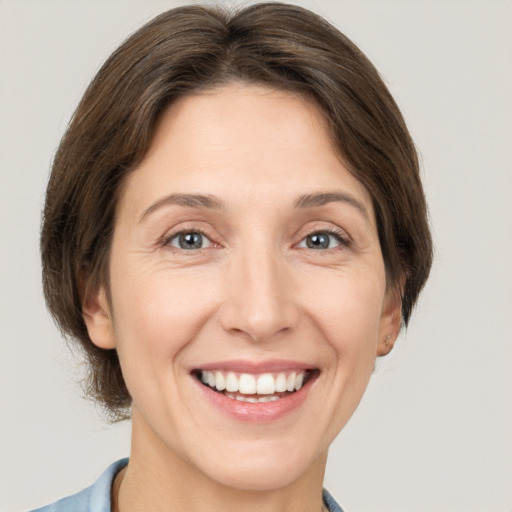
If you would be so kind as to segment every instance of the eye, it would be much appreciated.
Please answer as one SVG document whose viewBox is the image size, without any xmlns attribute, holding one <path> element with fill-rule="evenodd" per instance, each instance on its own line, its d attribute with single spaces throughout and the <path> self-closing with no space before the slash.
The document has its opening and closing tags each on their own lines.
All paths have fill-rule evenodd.
<svg viewBox="0 0 512 512">
<path fill-rule="evenodd" d="M 174 235 L 168 240 L 167 245 L 184 250 L 190 251 L 210 247 L 212 244 L 208 237 L 202 233 L 194 231 L 190 231 L 186 232 L 181 232 Z"/>
<path fill-rule="evenodd" d="M 306 248 L 316 250 L 324 250 L 331 249 L 337 247 L 341 245 L 348 245 L 348 242 L 340 234 L 332 232 L 326 231 L 319 231 L 308 235 L 299 243 L 298 247 L 302 248 Z"/>
</svg>

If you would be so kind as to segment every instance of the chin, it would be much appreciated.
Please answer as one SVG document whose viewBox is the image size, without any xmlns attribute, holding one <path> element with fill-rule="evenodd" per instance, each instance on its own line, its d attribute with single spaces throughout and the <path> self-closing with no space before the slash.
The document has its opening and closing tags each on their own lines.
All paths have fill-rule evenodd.
<svg viewBox="0 0 512 512">
<path fill-rule="evenodd" d="M 215 458 L 205 467 L 206 459 L 201 460 L 202 470 L 208 478 L 217 482 L 224 486 L 245 491 L 272 491 L 284 488 L 298 481 L 317 467 L 323 467 L 326 460 L 326 452 L 316 456 L 296 447 L 291 448 L 287 442 L 282 447 L 270 446 L 258 446 L 251 450 L 246 449 L 240 451 L 230 450 L 230 455 L 224 455 L 221 460 Z"/>
</svg>

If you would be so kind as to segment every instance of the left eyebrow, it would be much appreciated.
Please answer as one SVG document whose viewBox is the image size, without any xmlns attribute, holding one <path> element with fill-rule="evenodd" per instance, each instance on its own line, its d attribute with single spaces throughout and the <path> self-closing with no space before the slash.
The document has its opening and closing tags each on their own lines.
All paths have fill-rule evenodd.
<svg viewBox="0 0 512 512">
<path fill-rule="evenodd" d="M 319 207 L 334 202 L 341 202 L 349 205 L 355 208 L 370 222 L 370 216 L 365 206 L 353 196 L 344 192 L 321 192 L 319 193 L 301 195 L 294 204 L 294 208 L 301 209 Z"/>
<path fill-rule="evenodd" d="M 157 201 L 146 209 L 141 215 L 139 219 L 139 223 L 143 221 L 147 216 L 163 207 L 171 205 L 176 205 L 194 208 L 219 209 L 223 209 L 223 205 L 221 201 L 215 197 L 210 195 L 196 194 L 172 194 Z"/>
</svg>

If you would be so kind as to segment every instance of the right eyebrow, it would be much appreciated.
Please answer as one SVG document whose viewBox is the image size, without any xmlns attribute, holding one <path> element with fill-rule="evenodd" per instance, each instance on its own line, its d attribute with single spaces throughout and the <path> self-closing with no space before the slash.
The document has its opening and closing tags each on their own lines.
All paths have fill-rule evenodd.
<svg viewBox="0 0 512 512">
<path fill-rule="evenodd" d="M 162 207 L 174 205 L 184 206 L 194 208 L 219 209 L 223 209 L 223 204 L 219 199 L 212 195 L 194 194 L 185 194 L 175 193 L 158 200 L 146 209 L 141 215 L 139 219 L 139 223 L 143 221 L 146 217 Z"/>
</svg>

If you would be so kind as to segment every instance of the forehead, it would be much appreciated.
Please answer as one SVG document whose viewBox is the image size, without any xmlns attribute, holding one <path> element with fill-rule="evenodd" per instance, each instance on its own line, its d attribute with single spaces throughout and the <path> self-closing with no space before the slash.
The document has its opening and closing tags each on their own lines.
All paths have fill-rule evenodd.
<svg viewBox="0 0 512 512">
<path fill-rule="evenodd" d="M 165 111 L 156 128 L 147 158 L 157 149 L 171 144 L 177 149 L 188 150 L 193 144 L 195 151 L 205 150 L 211 152 L 217 149 L 221 152 L 223 148 L 238 149 L 248 152 L 252 148 L 255 152 L 263 146 L 268 150 L 258 156 L 262 158 L 277 145 L 285 147 L 300 143 L 313 142 L 312 137 L 314 131 L 314 142 L 322 144 L 322 149 L 330 153 L 334 153 L 334 147 L 328 134 L 327 123 L 319 108 L 311 101 L 296 93 L 243 82 L 236 82 L 203 92 L 189 95 L 179 98 Z"/>
<path fill-rule="evenodd" d="M 256 194 L 259 200 L 275 199 L 277 194 L 283 197 L 333 189 L 348 189 L 371 209 L 371 200 L 365 188 L 346 168 L 333 145 L 324 116 L 314 103 L 297 94 L 243 83 L 235 83 L 178 99 L 163 114 L 156 128 L 151 145 L 143 161 L 128 178 L 123 191 L 131 196 L 129 203 L 133 205 L 143 196 L 152 197 L 171 192 L 186 193 L 190 192 L 219 195 L 236 195 L 239 199 L 253 200 Z"/>
</svg>

